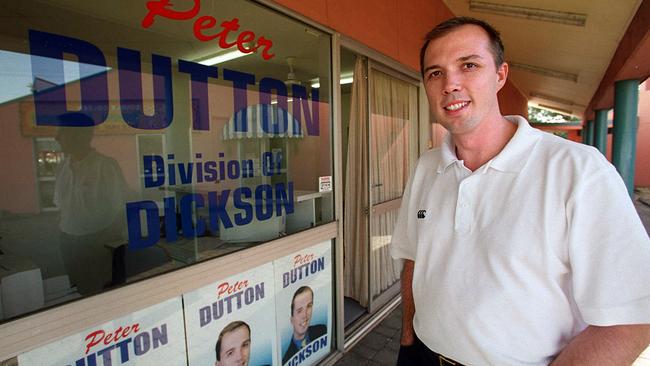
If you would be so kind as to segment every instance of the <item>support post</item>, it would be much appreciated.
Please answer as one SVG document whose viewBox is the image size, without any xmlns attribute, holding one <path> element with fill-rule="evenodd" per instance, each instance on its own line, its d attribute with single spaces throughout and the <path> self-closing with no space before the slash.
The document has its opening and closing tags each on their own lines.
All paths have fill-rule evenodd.
<svg viewBox="0 0 650 366">
<path fill-rule="evenodd" d="M 587 141 L 586 143 L 591 146 L 595 145 L 594 144 L 594 121 L 590 120 L 588 120 L 587 123 Z"/>
<path fill-rule="evenodd" d="M 633 196 L 634 182 L 637 132 L 638 128 L 638 89 L 639 83 L 637 79 L 625 80 L 615 82 L 615 96 L 613 137 L 612 162 L 623 179 L 630 195 Z"/>
<path fill-rule="evenodd" d="M 607 121 L 608 109 L 600 109 L 595 111 L 595 117 L 594 124 L 595 122 L 594 131 L 594 145 L 603 155 L 607 155 L 607 139 L 608 119 Z"/>
</svg>

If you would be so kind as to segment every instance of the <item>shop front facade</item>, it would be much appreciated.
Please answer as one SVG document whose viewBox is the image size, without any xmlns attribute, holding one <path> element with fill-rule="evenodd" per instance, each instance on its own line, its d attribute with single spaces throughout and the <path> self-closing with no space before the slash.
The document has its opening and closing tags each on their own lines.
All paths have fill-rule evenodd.
<svg viewBox="0 0 650 366">
<path fill-rule="evenodd" d="M 115 365 L 119 364 L 224 365 L 235 362 L 253 365 L 326 365 L 398 303 L 400 264 L 389 256 L 390 238 L 404 187 L 418 154 L 440 142 L 440 128 L 432 126 L 417 69 L 419 43 L 427 28 L 452 15 L 441 2 L 410 1 L 403 5 L 365 1 L 350 5 L 327 2 L 187 0 L 124 1 L 26 0 L 1 5 L 5 21 L 0 26 L 0 63 L 4 80 L 0 88 L 0 145 L 4 173 L 0 179 L 0 365 Z M 518 109 L 526 100 L 509 84 L 504 92 L 517 97 L 505 109 Z"/>
</svg>

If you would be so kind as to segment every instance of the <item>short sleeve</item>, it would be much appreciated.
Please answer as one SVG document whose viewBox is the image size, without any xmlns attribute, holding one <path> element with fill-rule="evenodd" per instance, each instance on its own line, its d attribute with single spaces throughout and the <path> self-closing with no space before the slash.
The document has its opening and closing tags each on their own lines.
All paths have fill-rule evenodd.
<svg viewBox="0 0 650 366">
<path fill-rule="evenodd" d="M 414 237 L 416 234 L 413 221 L 409 219 L 408 213 L 412 211 L 410 208 L 411 204 L 411 195 L 413 182 L 415 177 L 411 176 L 403 195 L 400 209 L 391 240 L 391 256 L 395 259 L 405 259 L 414 260 L 416 252 L 416 241 Z"/>
<path fill-rule="evenodd" d="M 620 176 L 610 164 L 590 175 L 578 186 L 567 204 L 568 223 L 570 228 L 568 253 L 571 267 L 574 298 L 585 322 L 589 324 L 602 326 L 620 324 L 643 324 L 650 323 L 650 241 Z"/>
</svg>

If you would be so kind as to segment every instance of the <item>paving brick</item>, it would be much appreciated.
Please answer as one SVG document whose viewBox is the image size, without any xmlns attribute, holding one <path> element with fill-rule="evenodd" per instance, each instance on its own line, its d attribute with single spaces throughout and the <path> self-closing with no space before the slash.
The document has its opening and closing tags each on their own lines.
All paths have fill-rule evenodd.
<svg viewBox="0 0 650 366">
<path fill-rule="evenodd" d="M 349 353 L 353 353 L 356 354 L 365 359 L 372 359 L 374 356 L 378 351 L 377 349 L 370 348 L 363 344 L 357 344 L 356 346 L 351 349 Z"/>
<path fill-rule="evenodd" d="M 397 352 L 398 351 L 399 351 L 400 346 L 399 337 L 397 340 L 393 339 L 387 343 L 386 348 Z"/>
<path fill-rule="evenodd" d="M 399 330 L 391 327 L 389 327 L 383 324 L 378 325 L 373 331 L 388 338 L 393 338 L 396 333 L 400 331 Z"/>
<path fill-rule="evenodd" d="M 382 365 L 387 366 L 392 366 L 396 365 L 396 364 L 398 353 L 394 351 L 387 348 L 383 348 L 385 349 L 380 350 L 373 358 L 372 360 L 377 362 Z"/>
<path fill-rule="evenodd" d="M 347 352 L 338 362 L 337 360 L 336 366 L 364 366 L 368 364 L 369 363 L 369 359 L 362 356 L 353 352 Z"/>
<path fill-rule="evenodd" d="M 399 316 L 393 315 L 390 316 L 384 320 L 381 324 L 381 325 L 392 328 L 397 329 L 401 329 L 402 323 L 401 314 L 400 312 Z M 392 313 L 395 314 L 395 312 Z"/>
<path fill-rule="evenodd" d="M 372 332 L 365 336 L 359 343 L 360 345 L 364 345 L 368 347 L 373 349 L 378 350 L 382 349 L 389 340 L 390 338 L 380 334 Z"/>
</svg>

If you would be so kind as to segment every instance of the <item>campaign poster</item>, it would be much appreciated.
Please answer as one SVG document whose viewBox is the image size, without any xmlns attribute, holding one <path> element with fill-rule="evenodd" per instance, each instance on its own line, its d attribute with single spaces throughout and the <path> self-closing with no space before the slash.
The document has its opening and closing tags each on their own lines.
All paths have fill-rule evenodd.
<svg viewBox="0 0 650 366">
<path fill-rule="evenodd" d="M 274 261 L 276 288 L 276 308 L 278 349 L 281 365 L 302 366 L 313 365 L 330 353 L 332 334 L 332 279 L 331 240 L 319 244 L 297 252 Z"/>
<path fill-rule="evenodd" d="M 65 365 L 88 366 L 145 365 L 186 365 L 185 336 L 184 332 L 181 297 L 177 297 L 172 299 L 109 322 L 87 329 L 82 332 L 62 339 L 18 356 L 18 366 Z"/>
<path fill-rule="evenodd" d="M 273 272 L 272 262 L 228 278 L 183 295 L 187 337 L 189 366 L 249 366 L 278 365 L 274 352 L 276 348 L 275 314 Z"/>
</svg>

